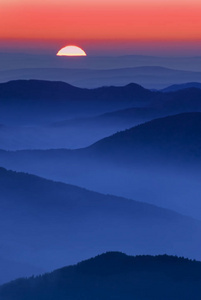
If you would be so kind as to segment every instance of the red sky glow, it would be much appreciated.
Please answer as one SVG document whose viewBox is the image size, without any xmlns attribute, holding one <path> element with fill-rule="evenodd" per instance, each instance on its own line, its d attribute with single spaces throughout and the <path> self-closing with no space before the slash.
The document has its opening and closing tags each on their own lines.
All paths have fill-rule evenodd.
<svg viewBox="0 0 201 300">
<path fill-rule="evenodd" d="M 91 44 L 100 41 L 113 41 L 113 44 L 124 41 L 147 43 L 162 42 L 177 43 L 181 42 L 187 46 L 191 42 L 195 47 L 201 40 L 201 2 L 197 0 L 163 0 L 159 1 L 155 0 L 127 0 L 121 1 L 107 0 L 98 1 L 84 0 L 45 0 L 41 1 L 35 0 L 1 0 L 0 7 L 0 41 L 11 40 L 21 41 L 32 40 L 54 41 L 65 40 L 71 44 L 72 41 L 91 42 Z"/>
</svg>

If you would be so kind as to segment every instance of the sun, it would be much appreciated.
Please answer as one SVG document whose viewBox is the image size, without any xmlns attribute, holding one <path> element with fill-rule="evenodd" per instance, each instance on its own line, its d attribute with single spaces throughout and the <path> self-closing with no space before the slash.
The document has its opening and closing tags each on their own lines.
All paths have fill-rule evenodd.
<svg viewBox="0 0 201 300">
<path fill-rule="evenodd" d="M 71 45 L 64 47 L 58 51 L 57 56 L 87 56 L 86 52 L 82 49 L 79 47 Z"/>
</svg>

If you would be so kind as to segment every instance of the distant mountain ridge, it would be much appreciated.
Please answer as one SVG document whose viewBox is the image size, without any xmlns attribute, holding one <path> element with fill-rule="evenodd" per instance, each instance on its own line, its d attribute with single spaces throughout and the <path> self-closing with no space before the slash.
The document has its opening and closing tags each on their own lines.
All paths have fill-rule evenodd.
<svg viewBox="0 0 201 300">
<path fill-rule="evenodd" d="M 201 83 L 199 82 L 188 82 L 190 83 L 177 84 L 169 86 L 161 90 L 163 92 L 174 92 L 180 90 L 191 88 L 196 88 L 201 89 Z"/>
<path fill-rule="evenodd" d="M 91 259 L 81 262 L 76 265 L 63 268 L 42 276 L 16 280 L 0 287 L 0 296 L 2 300 L 49 300 L 53 299 L 64 300 L 64 299 L 75 300 L 81 299 L 88 300 L 96 299 L 99 300 L 104 299 L 108 300 L 115 299 L 120 300 L 129 299 L 138 299 L 145 300 L 149 299 L 160 300 L 167 300 L 171 299 L 178 300 L 191 300 L 189 299 L 199 300 L 201 296 L 201 263 L 196 261 L 192 261 L 182 258 L 164 255 L 158 256 L 139 256 L 133 257 L 117 252 L 108 252 Z"/>
<path fill-rule="evenodd" d="M 135 83 L 130 83 L 124 86 L 114 86 L 102 87 L 94 89 L 86 89 L 80 88 L 64 82 L 56 81 L 25 80 L 19 80 L 15 81 L 11 81 L 6 83 L 0 83 L 0 97 L 1 101 L 5 99 L 18 99 L 41 100 L 49 101 L 54 100 L 80 100 L 82 101 L 87 100 L 96 101 L 99 99 L 111 101 L 115 99 L 117 100 L 123 96 L 127 99 L 134 100 L 133 97 L 142 97 L 139 99 L 145 98 L 152 95 L 152 92 Z"/>
<path fill-rule="evenodd" d="M 201 73 L 198 67 L 199 72 L 183 70 L 165 67 L 161 67 L 160 64 L 154 64 L 150 66 L 145 64 L 143 66 L 129 67 L 122 66 L 121 68 L 102 69 L 88 68 L 85 65 L 81 70 L 79 63 L 77 68 L 62 67 L 58 68 L 59 67 L 52 68 L 42 67 L 24 68 L 12 70 L 0 70 L 0 81 L 3 82 L 11 80 L 27 79 L 48 80 L 56 81 L 57 80 L 67 82 L 73 85 L 84 88 L 95 88 L 103 86 L 107 86 L 116 85 L 120 86 L 128 84 L 131 82 L 135 82 L 149 89 L 162 89 L 173 84 L 180 84 L 188 82 L 201 82 Z"/>
<path fill-rule="evenodd" d="M 17 124 L 20 122 L 31 124 L 44 123 L 47 119 L 46 123 L 70 118 L 77 116 L 89 116 L 130 107 L 145 106 L 152 101 L 152 97 L 156 94 L 136 84 L 129 84 L 126 86 L 114 87 L 116 86 L 105 87 L 94 89 L 88 89 L 78 88 L 63 82 L 56 82 L 33 80 L 19 80 L 0 84 L 0 118 L 6 123 L 5 113 L 7 117 L 7 122 L 14 122 Z"/>
<path fill-rule="evenodd" d="M 32 68 L 64 69 L 78 69 L 83 68 L 100 70 L 109 69 L 117 69 L 130 67 L 151 66 L 158 66 L 171 68 L 181 70 L 196 71 L 200 71 L 201 57 L 161 57 L 142 55 L 130 55 L 108 56 L 97 56 L 77 57 L 72 60 L 67 57 L 58 57 L 51 54 L 17 53 L 6 53 L 1 52 L 0 55 L 0 71 L 11 70 L 20 71 L 26 64 L 26 68 L 29 70 Z"/>
<path fill-rule="evenodd" d="M 52 123 L 58 122 L 75 118 L 95 116 L 120 110 L 125 110 L 131 108 L 147 108 L 155 110 L 150 118 L 157 116 L 164 116 L 177 113 L 201 111 L 201 89 L 195 88 L 191 88 L 177 91 L 170 93 L 166 93 L 158 91 L 150 91 L 135 83 L 131 83 L 125 86 L 110 86 L 93 89 L 79 88 L 75 87 L 63 82 L 57 82 L 34 80 L 19 80 L 0 84 L 0 115 L 1 123 L 7 125 L 11 124 L 20 125 L 32 125 Z"/>
</svg>

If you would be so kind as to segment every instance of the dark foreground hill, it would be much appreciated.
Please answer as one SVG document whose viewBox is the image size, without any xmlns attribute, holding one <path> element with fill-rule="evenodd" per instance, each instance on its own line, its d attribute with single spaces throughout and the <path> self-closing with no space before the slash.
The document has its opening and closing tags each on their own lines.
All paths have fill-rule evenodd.
<svg viewBox="0 0 201 300">
<path fill-rule="evenodd" d="M 196 261 L 191 261 L 187 259 L 164 255 L 158 256 L 128 256 L 122 253 L 116 252 L 109 252 L 82 262 L 76 265 L 63 268 L 42 276 L 16 280 L 0 287 L 0 296 L 1 300 L 67 300 L 76 300 L 80 299 L 87 300 L 109 300 L 113 299 L 122 300 L 131 300 L 135 299 L 146 300 L 168 300 L 172 299 L 177 300 L 200 300 L 201 296 L 201 263 Z"/>
<path fill-rule="evenodd" d="M 154 254 L 165 253 L 173 255 L 175 254 L 192 258 L 200 259 L 201 235 L 201 222 L 174 212 L 151 205 L 109 195 L 105 195 L 93 192 L 74 186 L 50 181 L 31 175 L 9 171 L 0 168 L 0 197 L 1 201 L 0 220 L 0 258 L 15 262 L 5 273 L 5 268 L 0 270 L 0 277 L 1 283 L 22 276 L 31 275 L 31 265 L 33 274 L 38 269 L 51 270 L 67 264 L 71 264 L 106 251 L 115 250 L 133 254 Z M 20 264 L 28 265 L 27 270 L 21 271 Z"/>
</svg>

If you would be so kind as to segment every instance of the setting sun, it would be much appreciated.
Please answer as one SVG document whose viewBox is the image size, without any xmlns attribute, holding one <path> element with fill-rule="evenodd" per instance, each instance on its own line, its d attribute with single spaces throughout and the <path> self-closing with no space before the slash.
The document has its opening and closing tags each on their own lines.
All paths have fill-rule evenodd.
<svg viewBox="0 0 201 300">
<path fill-rule="evenodd" d="M 75 46 L 67 46 L 58 51 L 57 56 L 86 56 L 86 54 L 84 50 L 79 47 Z"/>
</svg>

